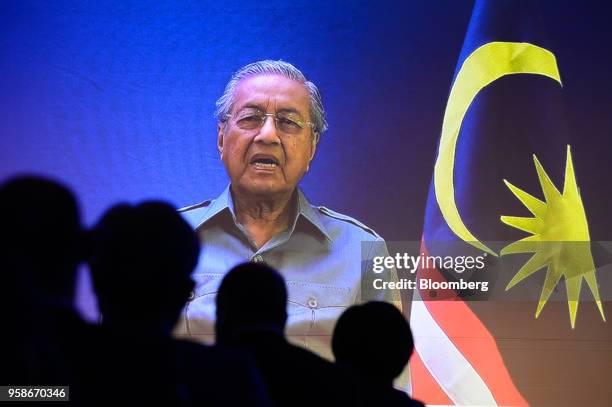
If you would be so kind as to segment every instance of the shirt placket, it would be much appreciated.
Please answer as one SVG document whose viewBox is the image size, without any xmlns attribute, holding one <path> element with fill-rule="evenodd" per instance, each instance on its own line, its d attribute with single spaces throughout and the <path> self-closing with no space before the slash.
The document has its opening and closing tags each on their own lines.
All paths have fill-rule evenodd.
<svg viewBox="0 0 612 407">
<path fill-rule="evenodd" d="M 286 231 L 274 237 L 257 250 L 253 252 L 249 260 L 254 263 L 258 263 L 265 262 L 265 253 L 271 252 L 272 250 L 286 242 L 289 238 L 291 232 Z M 254 246 L 251 241 L 251 247 L 255 247 Z"/>
</svg>

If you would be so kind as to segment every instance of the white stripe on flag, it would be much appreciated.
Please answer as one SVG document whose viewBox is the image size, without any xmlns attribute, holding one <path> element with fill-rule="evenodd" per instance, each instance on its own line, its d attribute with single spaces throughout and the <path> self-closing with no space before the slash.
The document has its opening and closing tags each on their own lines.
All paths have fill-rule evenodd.
<svg viewBox="0 0 612 407">
<path fill-rule="evenodd" d="M 474 368 L 458 349 L 433 318 L 416 289 L 412 304 L 410 323 L 414 337 L 415 347 L 425 366 L 442 389 L 455 404 L 466 405 L 475 405 L 498 406 L 490 390 Z"/>
</svg>

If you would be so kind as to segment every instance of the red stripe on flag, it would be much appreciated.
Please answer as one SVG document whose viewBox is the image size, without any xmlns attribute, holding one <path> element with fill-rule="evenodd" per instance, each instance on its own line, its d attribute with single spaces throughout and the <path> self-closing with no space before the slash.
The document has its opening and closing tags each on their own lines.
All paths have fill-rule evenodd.
<svg viewBox="0 0 612 407">
<path fill-rule="evenodd" d="M 412 385 L 412 397 L 427 404 L 452 405 L 452 401 L 451 401 L 425 366 L 417 352 L 415 350 L 410 361 L 410 366 Z"/>
<path fill-rule="evenodd" d="M 528 404 L 515 386 L 506 368 L 494 338 L 483 324 L 467 305 L 459 297 L 453 290 L 437 290 L 435 298 L 446 298 L 442 301 L 438 300 L 423 301 L 429 312 L 436 322 L 476 371 L 486 384 L 498 404 L 504 406 L 527 406 Z M 425 276 L 433 281 L 446 281 L 442 274 L 435 268 L 429 268 L 418 271 L 418 278 Z M 432 298 L 429 292 L 421 291 L 421 298 L 426 299 Z M 428 255 L 427 248 L 422 240 L 421 251 L 426 256 Z"/>
</svg>

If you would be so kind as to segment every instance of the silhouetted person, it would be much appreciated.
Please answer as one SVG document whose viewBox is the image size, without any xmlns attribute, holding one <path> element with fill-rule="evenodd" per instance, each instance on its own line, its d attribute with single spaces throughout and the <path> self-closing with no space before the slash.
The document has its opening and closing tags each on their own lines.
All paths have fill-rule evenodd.
<svg viewBox="0 0 612 407">
<path fill-rule="evenodd" d="M 240 348 L 249 352 L 253 355 L 267 385 L 273 404 L 277 406 L 324 406 L 361 405 L 357 396 L 359 390 L 352 387 L 354 383 L 349 375 L 337 366 L 306 350 L 288 343 L 284 336 L 284 330 L 287 318 L 286 306 L 287 300 L 287 292 L 284 280 L 275 270 L 264 264 L 246 263 L 237 266 L 228 272 L 222 281 L 216 299 L 216 335 L 217 343 Z"/>
<path fill-rule="evenodd" d="M 190 275 L 196 264 L 199 252 L 199 243 L 192 229 L 170 205 L 157 202 L 148 202 L 136 206 L 118 205 L 106 213 L 95 229 L 93 255 L 90 262 L 94 284 L 102 317 L 103 344 L 100 348 L 99 404 L 118 400 L 140 404 L 145 401 L 179 406 L 192 405 L 266 405 L 264 388 L 252 362 L 245 356 L 235 352 L 174 339 L 169 335 L 193 287 Z"/>
<path fill-rule="evenodd" d="M 408 323 L 400 311 L 390 303 L 382 302 L 370 302 L 348 308 L 339 318 L 335 327 L 332 340 L 332 348 L 337 364 L 347 367 L 360 375 L 367 390 L 366 399 L 368 405 L 395 406 L 423 406 L 420 402 L 413 400 L 405 393 L 393 387 L 393 380 L 398 377 L 407 364 L 414 349 L 413 337 Z"/>
<path fill-rule="evenodd" d="M 78 403 L 83 364 L 95 335 L 94 327 L 85 323 L 73 307 L 73 300 L 77 266 L 84 257 L 84 233 L 81 228 L 77 203 L 71 192 L 57 182 L 35 176 L 24 176 L 7 181 L 0 188 L 0 219 L 2 242 L 1 270 L 2 286 L 0 305 L 3 326 L 2 369 L 2 384 L 23 385 L 70 385 L 72 402 Z"/>
</svg>

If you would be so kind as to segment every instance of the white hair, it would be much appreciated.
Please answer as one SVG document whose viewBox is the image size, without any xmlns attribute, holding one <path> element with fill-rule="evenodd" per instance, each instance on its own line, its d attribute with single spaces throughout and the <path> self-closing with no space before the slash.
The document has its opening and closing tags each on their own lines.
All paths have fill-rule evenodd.
<svg viewBox="0 0 612 407">
<path fill-rule="evenodd" d="M 326 131 L 328 127 L 322 103 L 321 95 L 316 85 L 306 79 L 302 72 L 290 63 L 280 60 L 263 60 L 246 65 L 235 72 L 227 84 L 223 93 L 216 103 L 215 116 L 219 122 L 225 122 L 228 115 L 233 107 L 235 88 L 241 80 L 254 75 L 279 75 L 289 79 L 294 80 L 304 85 L 309 94 L 311 120 L 313 124 L 313 132 L 319 135 Z"/>
</svg>

